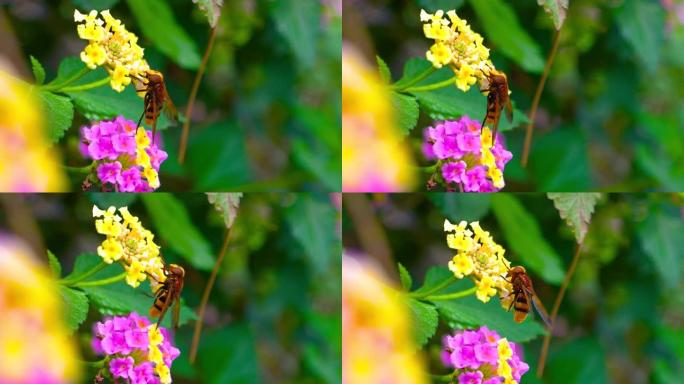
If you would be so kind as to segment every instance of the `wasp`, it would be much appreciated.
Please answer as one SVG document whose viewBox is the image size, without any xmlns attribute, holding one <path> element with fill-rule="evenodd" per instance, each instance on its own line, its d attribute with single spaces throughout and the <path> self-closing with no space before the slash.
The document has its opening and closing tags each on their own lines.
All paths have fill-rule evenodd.
<svg viewBox="0 0 684 384">
<path fill-rule="evenodd" d="M 162 110 L 174 121 L 178 121 L 178 113 L 176 108 L 168 94 L 162 73 L 155 70 L 146 70 L 142 77 L 136 77 L 136 92 L 144 94 L 144 109 L 137 126 L 139 126 L 144 116 L 145 123 L 152 126 L 153 134 L 153 142 L 156 136 L 156 127 L 158 118 Z"/>
<path fill-rule="evenodd" d="M 490 68 L 488 73 L 484 74 L 487 80 L 480 92 L 487 92 L 487 109 L 486 114 L 482 123 L 482 129 L 488 122 L 492 128 L 492 146 L 495 143 L 498 126 L 502 110 L 506 110 L 507 120 L 512 121 L 513 115 L 513 111 L 509 94 L 508 82 L 505 73 L 495 70 L 497 69 Z"/>
<path fill-rule="evenodd" d="M 150 309 L 150 317 L 159 317 L 157 324 L 157 329 L 169 308 L 173 307 L 173 327 L 177 329 L 178 325 L 180 312 L 180 297 L 183 286 L 185 273 L 184 269 L 180 266 L 175 264 L 164 265 L 163 273 L 167 277 L 163 282 L 159 282 L 159 286 L 156 291 L 153 305 Z"/>
<path fill-rule="evenodd" d="M 549 328 L 550 323 L 547 311 L 536 294 L 533 287 L 532 281 L 526 272 L 525 268 L 521 266 L 516 266 L 509 269 L 505 278 L 512 284 L 512 291 L 507 297 L 512 295 L 513 299 L 509 305 L 508 312 L 514 307 L 514 320 L 518 323 L 522 323 L 526 318 L 530 311 L 530 301 L 535 308 L 537 312 Z"/>
</svg>

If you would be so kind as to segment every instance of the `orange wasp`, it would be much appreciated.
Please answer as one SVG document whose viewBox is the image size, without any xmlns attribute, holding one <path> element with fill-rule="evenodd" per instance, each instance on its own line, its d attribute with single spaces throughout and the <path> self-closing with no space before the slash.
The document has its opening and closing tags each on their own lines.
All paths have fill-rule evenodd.
<svg viewBox="0 0 684 384">
<path fill-rule="evenodd" d="M 481 92 L 488 92 L 487 97 L 487 111 L 482 124 L 483 129 L 488 122 L 492 127 L 492 146 L 495 142 L 502 109 L 506 110 L 507 120 L 512 121 L 513 115 L 513 111 L 509 94 L 508 82 L 505 73 L 498 71 L 494 68 L 490 68 L 489 73 L 485 74 L 487 81 L 486 87 L 481 89 Z"/>
<path fill-rule="evenodd" d="M 155 294 L 155 299 L 150 311 L 150 317 L 159 317 L 157 324 L 157 329 L 162 321 L 164 316 L 170 307 L 174 305 L 173 312 L 173 326 L 175 330 L 178 326 L 180 311 L 180 297 L 183 286 L 185 272 L 183 268 L 175 264 L 164 265 L 163 273 L 166 277 L 165 281 L 159 283 L 160 285 Z"/>
<path fill-rule="evenodd" d="M 549 328 L 551 324 L 549 320 L 548 314 L 533 288 L 532 281 L 526 272 L 525 268 L 521 266 L 516 266 L 509 269 L 505 278 L 508 281 L 512 284 L 512 291 L 507 297 L 512 295 L 513 299 L 508 309 L 514 308 L 514 320 L 518 323 L 522 323 L 526 318 L 530 311 L 530 300 L 537 312 Z"/>
<path fill-rule="evenodd" d="M 156 136 L 156 126 L 158 117 L 163 109 L 168 116 L 176 122 L 178 119 L 178 113 L 167 91 L 162 73 L 154 70 L 147 70 L 142 78 L 136 77 L 136 92 L 144 92 L 144 110 L 138 122 L 139 127 L 144 116 L 145 123 L 152 126 L 153 132 L 153 142 Z"/>
</svg>

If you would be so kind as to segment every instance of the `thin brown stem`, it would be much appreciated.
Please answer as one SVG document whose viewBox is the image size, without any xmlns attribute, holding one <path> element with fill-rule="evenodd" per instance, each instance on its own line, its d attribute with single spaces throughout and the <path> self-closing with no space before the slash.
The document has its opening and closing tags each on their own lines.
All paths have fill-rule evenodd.
<svg viewBox="0 0 684 384">
<path fill-rule="evenodd" d="M 211 274 L 210 278 L 205 287 L 198 313 L 198 318 L 195 325 L 192 343 L 189 358 L 190 363 L 193 364 L 196 358 L 200 335 L 202 330 L 203 320 L 208 300 L 222 262 L 227 252 L 232 226 L 227 230 L 222 247 Z"/>
<path fill-rule="evenodd" d="M 537 87 L 529 115 L 529 122 L 526 128 L 526 133 L 523 152 L 521 162 L 522 167 L 526 167 L 531 146 L 532 136 L 535 118 L 536 118 L 536 114 L 544 87 L 551 68 L 553 64 L 559 43 L 561 30 L 559 28 L 555 34 L 551 51 L 550 51 L 544 70 Z"/>
<path fill-rule="evenodd" d="M 190 124 L 191 120 L 192 112 L 201 80 L 207 64 L 216 37 L 217 27 L 212 27 L 208 43 L 203 57 L 192 87 L 190 97 L 185 112 L 185 122 L 183 123 L 182 134 L 179 147 L 179 155 L 178 153 L 179 165 L 184 163 Z"/>
<path fill-rule="evenodd" d="M 574 256 L 570 266 L 566 274 L 555 301 L 551 313 L 551 320 L 550 318 L 551 325 L 545 337 L 540 355 L 537 371 L 537 378 L 542 378 L 549 346 L 555 324 L 556 317 L 561 303 L 563 299 L 566 290 L 570 282 L 580 258 L 582 243 L 578 243 Z"/>
</svg>

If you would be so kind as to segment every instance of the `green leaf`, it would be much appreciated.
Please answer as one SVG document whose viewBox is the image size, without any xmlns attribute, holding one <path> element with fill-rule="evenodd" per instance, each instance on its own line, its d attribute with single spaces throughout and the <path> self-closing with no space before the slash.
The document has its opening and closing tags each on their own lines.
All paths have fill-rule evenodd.
<svg viewBox="0 0 684 384">
<path fill-rule="evenodd" d="M 31 65 L 33 74 L 37 85 L 41 85 L 44 83 L 46 75 L 45 70 L 41 63 L 34 57 L 30 56 Z"/>
<path fill-rule="evenodd" d="M 434 266 L 429 269 L 426 274 L 422 285 L 412 293 L 415 294 L 425 294 L 429 292 L 432 294 L 441 294 L 453 292 L 459 290 L 463 290 L 468 288 L 468 282 L 464 280 L 456 280 L 452 272 L 445 266 Z M 442 287 L 442 290 L 437 288 Z M 446 266 L 446 260 L 444 264 Z"/>
<path fill-rule="evenodd" d="M 91 10 L 95 10 L 102 11 L 100 10 L 110 9 L 117 4 L 119 0 L 72 0 L 73 4 L 82 12 L 87 14 Z"/>
<path fill-rule="evenodd" d="M 88 300 L 84 292 L 61 285 L 59 287 L 59 292 L 62 298 L 64 305 L 64 311 L 66 324 L 68 329 L 73 332 L 76 331 L 86 318 L 88 311 Z"/>
<path fill-rule="evenodd" d="M 644 252 L 653 263 L 656 271 L 662 280 L 665 287 L 671 289 L 679 286 L 682 274 L 682 258 L 681 253 L 684 248 L 684 224 L 680 217 L 667 213 L 661 208 L 650 214 L 645 221 L 640 224 L 637 231 Z"/>
<path fill-rule="evenodd" d="M 587 232 L 596 203 L 601 196 L 600 193 L 548 193 L 549 199 L 553 200 L 554 204 L 560 215 L 572 229 L 578 244 L 582 243 Z"/>
<path fill-rule="evenodd" d="M 675 165 L 673 158 L 659 151 L 654 151 L 653 148 L 640 142 L 635 149 L 635 159 L 636 163 L 642 171 L 653 178 L 660 184 L 656 186 L 659 190 L 676 191 L 680 191 L 684 190 L 684 169 Z"/>
<path fill-rule="evenodd" d="M 405 291 L 410 291 L 412 286 L 412 279 L 410 274 L 406 269 L 401 263 L 397 263 L 400 279 L 402 286 Z"/>
<path fill-rule="evenodd" d="M 616 16 L 617 24 L 622 35 L 629 45 L 635 54 L 642 62 L 649 72 L 655 72 L 660 64 L 662 49 L 664 44 L 665 20 L 666 14 L 661 5 L 649 0 L 626 0 L 617 12 Z"/>
<path fill-rule="evenodd" d="M 339 262 L 340 250 L 336 249 L 338 243 L 336 239 L 335 220 L 336 212 L 329 202 L 324 202 L 309 194 L 297 194 L 294 202 L 286 211 L 286 219 L 291 232 L 294 237 L 304 249 L 307 259 L 316 273 L 324 273 L 333 262 Z"/>
<path fill-rule="evenodd" d="M 433 305 L 412 299 L 408 299 L 407 302 L 410 309 L 413 322 L 414 335 L 416 344 L 419 348 L 425 345 L 428 341 L 435 333 L 438 323 L 438 316 L 437 311 Z"/>
<path fill-rule="evenodd" d="M 468 194 L 446 193 L 429 193 L 428 197 L 434 205 L 438 207 L 441 213 L 445 215 L 450 221 L 458 223 L 463 220 L 470 222 L 479 220 L 489 212 L 490 207 L 491 195 L 487 194 Z"/>
<path fill-rule="evenodd" d="M 126 207 L 132 205 L 136 201 L 140 194 L 132 193 L 121 193 L 99 192 L 90 192 L 86 194 L 93 203 L 99 207 L 103 209 L 113 206 L 117 208 Z"/>
<path fill-rule="evenodd" d="M 408 135 L 412 129 L 416 126 L 419 115 L 419 109 L 417 101 L 413 96 L 401 94 L 395 92 L 391 92 L 391 100 L 401 131 L 404 135 Z"/>
<path fill-rule="evenodd" d="M 557 30 L 561 30 L 560 29 L 567 15 L 568 3 L 569 0 L 537 0 L 538 4 L 542 6 L 546 13 L 550 14 L 551 17 Z"/>
<path fill-rule="evenodd" d="M 376 59 L 378 67 L 379 72 L 382 80 L 387 84 L 391 83 L 392 79 L 391 77 L 391 73 L 389 68 L 385 62 L 380 56 L 376 55 Z"/>
<path fill-rule="evenodd" d="M 197 363 L 200 372 L 202 376 L 200 381 L 212 384 L 217 383 L 233 384 L 244 383 L 261 383 L 258 364 L 259 360 L 256 352 L 255 337 L 251 327 L 243 323 L 223 327 L 216 331 L 205 331 L 200 344 Z"/>
<path fill-rule="evenodd" d="M 57 76 L 51 81 L 46 85 L 59 85 L 72 77 L 82 70 L 86 68 L 85 64 L 77 57 L 74 56 L 70 56 L 63 59 L 60 63 L 58 69 Z M 103 70 L 99 70 L 97 71 L 92 71 L 91 73 L 95 72 L 105 74 L 107 73 Z"/>
<path fill-rule="evenodd" d="M 227 229 L 231 228 L 237 215 L 240 202 L 243 194 L 241 193 L 207 193 L 209 203 L 213 205 L 218 212 L 222 215 Z"/>
<path fill-rule="evenodd" d="M 524 69 L 530 72 L 539 73 L 544 69 L 545 61 L 537 44 L 521 25 L 511 5 L 503 0 L 489 0 L 485 1 L 471 0 L 469 2 L 480 20 L 487 38 L 484 43 L 488 48 L 501 53 L 518 64 Z"/>
<path fill-rule="evenodd" d="M 193 2 L 197 4 L 199 9 L 205 14 L 211 27 L 215 28 L 217 24 L 221 14 L 221 9 L 223 5 L 223 0 L 193 0 Z"/>
<path fill-rule="evenodd" d="M 142 200 L 150 215 L 157 234 L 167 243 L 169 247 L 190 263 L 195 268 L 206 271 L 211 270 L 214 264 L 214 256 L 209 243 L 192 222 L 187 210 L 178 198 L 166 193 L 156 193 L 152 194 L 142 194 Z"/>
<path fill-rule="evenodd" d="M 55 279 L 59 279 L 61 275 L 62 269 L 61 265 L 59 261 L 55 255 L 49 250 L 47 250 L 47 254 L 48 258 L 49 266 L 53 276 Z"/>
<path fill-rule="evenodd" d="M 496 298 L 491 299 L 487 304 L 477 300 L 475 296 L 466 296 L 468 297 L 445 301 L 438 301 L 434 302 L 440 314 L 444 317 L 451 328 L 455 328 L 459 326 L 473 328 L 485 325 L 489 328 L 498 332 L 500 336 L 517 343 L 529 341 L 545 333 L 544 327 L 536 321 L 532 319 L 532 314 L 522 323 L 516 323 L 513 319 L 513 314 L 505 310 Z"/>
<path fill-rule="evenodd" d="M 271 17 L 279 34 L 283 36 L 296 58 L 303 68 L 310 68 L 315 64 L 318 50 L 317 44 L 320 27 L 320 14 L 321 6 L 319 1 L 283 0 L 270 2 L 270 9 Z"/>
<path fill-rule="evenodd" d="M 561 127 L 547 134 L 535 136 L 529 162 L 529 167 L 540 190 L 563 192 L 561 191 L 573 192 L 592 189 L 593 184 L 591 172 L 592 168 L 588 156 L 588 144 L 582 132 L 576 127 Z"/>
<path fill-rule="evenodd" d="M 605 364 L 606 358 L 602 344 L 595 339 L 583 338 L 571 341 L 559 348 L 552 348 L 545 371 L 545 382 L 552 383 L 583 384 L 603 384 L 609 382 Z"/>
<path fill-rule="evenodd" d="M 49 92 L 40 90 L 38 94 L 42 102 L 45 113 L 45 118 L 48 128 L 48 138 L 54 143 L 59 141 L 70 127 L 72 123 L 74 112 L 74 108 L 69 98 Z"/>
<path fill-rule="evenodd" d="M 433 13 L 439 10 L 443 10 L 446 12 L 449 10 L 458 10 L 463 4 L 463 0 L 418 0 L 418 4 L 428 12 Z"/>
<path fill-rule="evenodd" d="M 165 0 L 148 0 L 144 1 L 126 0 L 131 11 L 138 21 L 138 25 L 145 37 L 153 42 L 157 49 L 184 69 L 196 69 L 200 66 L 201 58 L 198 49 L 195 43 L 192 39 L 178 23 L 173 14 L 171 6 Z"/>
<path fill-rule="evenodd" d="M 523 266 L 532 270 L 547 282 L 557 284 L 563 280 L 564 272 L 560 257 L 543 237 L 539 225 L 535 219 L 513 195 L 503 194 L 492 195 L 492 208 L 509 247 L 522 262 Z"/>
</svg>

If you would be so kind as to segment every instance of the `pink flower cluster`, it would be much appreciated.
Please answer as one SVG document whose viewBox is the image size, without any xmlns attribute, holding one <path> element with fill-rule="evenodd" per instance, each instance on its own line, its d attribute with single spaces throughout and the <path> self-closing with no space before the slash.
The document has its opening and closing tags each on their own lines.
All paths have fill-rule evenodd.
<svg viewBox="0 0 684 384">
<path fill-rule="evenodd" d="M 504 186 L 503 173 L 506 163 L 512 158 L 512 154 L 505 148 L 503 136 L 498 133 L 493 147 L 489 128 L 480 129 L 482 124 L 464 115 L 461 119 L 454 121 L 446 121 L 425 129 L 424 133 L 423 154 L 429 160 L 438 160 L 437 166 L 441 172 L 433 175 L 429 186 L 434 187 L 440 183 L 450 190 L 461 190 L 467 192 L 492 192 L 500 190 Z"/>
<path fill-rule="evenodd" d="M 529 366 L 521 359 L 522 353 L 519 346 L 500 337 L 496 331 L 489 330 L 485 325 L 477 330 L 465 330 L 457 333 L 453 336 L 447 335 L 443 340 L 442 360 L 445 366 L 456 369 L 459 384 L 497 384 L 512 380 L 519 382 L 522 376 L 529 370 Z"/>
<path fill-rule="evenodd" d="M 117 316 L 108 318 L 103 322 L 97 322 L 94 326 L 92 345 L 94 352 L 99 355 L 105 355 L 107 359 L 109 372 L 114 381 L 135 384 L 156 384 L 170 382 L 170 376 L 169 371 L 173 361 L 181 352 L 171 344 L 168 331 L 161 326 L 157 331 L 156 324 L 151 325 L 148 319 L 134 312 L 126 316 Z"/>
<path fill-rule="evenodd" d="M 94 170 L 103 190 L 111 189 L 122 192 L 147 192 L 155 190 L 159 186 L 158 173 L 161 164 L 169 155 L 158 146 L 159 138 L 152 140 L 151 132 L 137 127 L 135 122 L 126 119 L 122 115 L 110 121 L 101 121 L 89 127 L 81 127 L 81 152 L 87 158 L 95 160 L 95 166 Z"/>
</svg>

